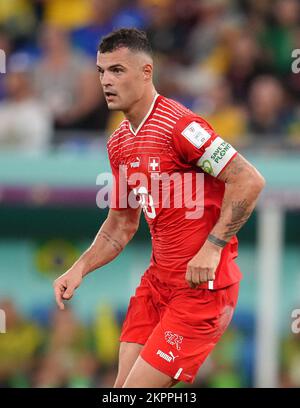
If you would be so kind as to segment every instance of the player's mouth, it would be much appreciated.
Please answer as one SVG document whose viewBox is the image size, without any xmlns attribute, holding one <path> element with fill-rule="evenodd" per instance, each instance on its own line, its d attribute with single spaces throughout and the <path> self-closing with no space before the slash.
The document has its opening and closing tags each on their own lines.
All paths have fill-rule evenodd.
<svg viewBox="0 0 300 408">
<path fill-rule="evenodd" d="M 106 91 L 105 94 L 106 100 L 109 101 L 113 99 L 113 98 L 117 96 L 117 94 L 113 92 Z"/>
</svg>

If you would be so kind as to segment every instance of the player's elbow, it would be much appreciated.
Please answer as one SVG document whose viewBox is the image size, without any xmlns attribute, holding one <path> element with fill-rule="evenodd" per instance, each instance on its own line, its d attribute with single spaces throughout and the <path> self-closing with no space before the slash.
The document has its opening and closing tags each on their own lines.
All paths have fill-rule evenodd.
<svg viewBox="0 0 300 408">
<path fill-rule="evenodd" d="M 265 188 L 266 182 L 265 178 L 259 173 L 258 172 L 257 183 L 257 187 L 259 188 L 259 192 L 260 192 Z"/>
<path fill-rule="evenodd" d="M 248 189 L 253 195 L 257 197 L 262 191 L 264 189 L 266 182 L 264 177 L 255 169 L 253 169 L 248 176 L 246 184 L 248 188 Z"/>
</svg>

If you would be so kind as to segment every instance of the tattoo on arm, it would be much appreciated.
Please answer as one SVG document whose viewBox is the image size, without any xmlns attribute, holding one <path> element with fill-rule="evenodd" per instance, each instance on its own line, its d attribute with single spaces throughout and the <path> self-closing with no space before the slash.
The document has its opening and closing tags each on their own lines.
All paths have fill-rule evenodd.
<svg viewBox="0 0 300 408">
<path fill-rule="evenodd" d="M 121 252 L 123 250 L 123 246 L 116 240 L 112 238 L 109 234 L 104 231 L 101 231 L 100 233 L 107 242 L 111 243 L 111 244 L 117 252 Z"/>
<path fill-rule="evenodd" d="M 217 178 L 223 181 L 223 182 L 230 183 L 235 182 L 239 177 L 240 179 L 241 174 L 249 169 L 250 163 L 242 156 L 238 153 L 234 159 L 232 161 L 221 173 Z"/>
<path fill-rule="evenodd" d="M 218 246 L 224 248 L 227 243 L 227 241 L 220 239 L 215 236 L 211 234 L 209 234 L 207 240 L 212 243 Z"/>
<path fill-rule="evenodd" d="M 237 233 L 246 222 L 250 216 L 254 208 L 260 190 L 254 183 L 254 188 L 245 188 L 248 181 L 257 179 L 257 171 L 243 156 L 238 153 L 228 165 L 217 177 L 218 179 L 226 184 L 226 188 L 223 200 L 220 217 L 212 233 L 223 240 L 228 241 Z"/>
<path fill-rule="evenodd" d="M 234 200 L 232 203 L 232 213 L 231 222 L 229 222 L 226 226 L 226 230 L 224 233 L 224 237 L 225 239 L 229 239 L 239 231 L 241 227 L 245 224 L 249 217 L 250 217 L 251 213 L 249 210 L 250 205 L 246 199 L 243 199 L 245 200 L 235 202 Z"/>
</svg>

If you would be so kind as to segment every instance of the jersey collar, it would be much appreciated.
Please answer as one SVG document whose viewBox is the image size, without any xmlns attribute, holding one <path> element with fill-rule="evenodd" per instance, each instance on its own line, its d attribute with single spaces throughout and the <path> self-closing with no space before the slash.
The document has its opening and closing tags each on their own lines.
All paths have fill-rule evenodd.
<svg viewBox="0 0 300 408">
<path fill-rule="evenodd" d="M 131 131 L 134 136 L 138 133 L 147 120 L 152 112 L 153 109 L 156 101 L 159 96 L 159 95 L 157 92 L 155 96 L 149 110 L 145 116 L 136 130 L 136 131 L 133 130 L 130 122 L 128 121 L 130 131 Z"/>
</svg>

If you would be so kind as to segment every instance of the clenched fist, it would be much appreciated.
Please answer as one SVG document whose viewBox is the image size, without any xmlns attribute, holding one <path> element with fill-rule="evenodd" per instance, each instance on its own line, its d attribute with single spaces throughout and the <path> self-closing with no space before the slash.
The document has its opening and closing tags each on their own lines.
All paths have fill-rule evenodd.
<svg viewBox="0 0 300 408">
<path fill-rule="evenodd" d="M 208 281 L 213 281 L 215 278 L 215 272 L 219 264 L 222 250 L 222 248 L 217 246 L 207 241 L 205 243 L 196 255 L 191 259 L 187 265 L 187 269 L 185 278 L 191 288 L 196 288 L 198 285 Z"/>
</svg>

